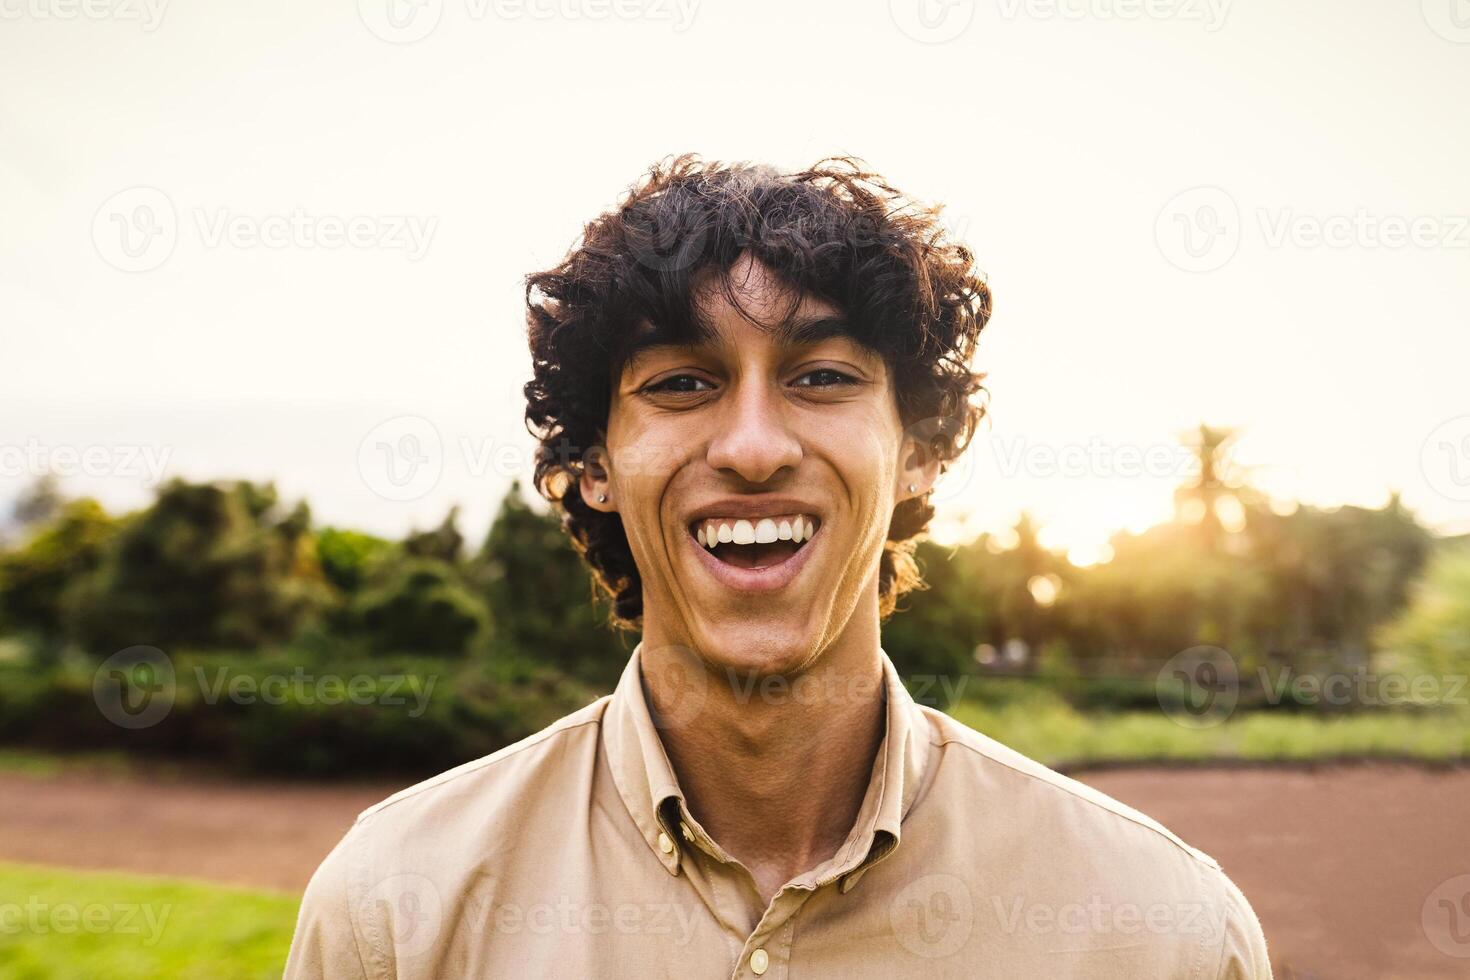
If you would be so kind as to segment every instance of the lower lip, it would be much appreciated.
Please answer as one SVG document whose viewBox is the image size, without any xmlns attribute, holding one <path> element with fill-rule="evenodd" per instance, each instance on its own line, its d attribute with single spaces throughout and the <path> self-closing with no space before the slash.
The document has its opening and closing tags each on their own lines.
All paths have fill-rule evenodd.
<svg viewBox="0 0 1470 980">
<path fill-rule="evenodd" d="M 688 534 L 684 535 L 690 547 L 698 553 L 698 559 L 717 581 L 731 589 L 748 592 L 769 592 L 783 588 L 792 582 L 807 562 L 813 547 L 812 543 L 821 531 L 819 527 L 818 533 L 790 557 L 781 563 L 756 569 L 738 567 L 719 560 L 704 546 Z"/>
</svg>

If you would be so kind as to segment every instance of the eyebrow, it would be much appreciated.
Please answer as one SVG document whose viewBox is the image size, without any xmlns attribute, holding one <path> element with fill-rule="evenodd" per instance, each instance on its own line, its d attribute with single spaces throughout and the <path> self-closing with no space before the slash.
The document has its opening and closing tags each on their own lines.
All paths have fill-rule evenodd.
<svg viewBox="0 0 1470 980">
<path fill-rule="evenodd" d="M 823 313 L 791 316 L 769 329 L 773 338 L 779 345 L 797 347 L 810 346 L 835 337 L 844 337 L 866 349 L 866 345 L 855 335 L 851 321 L 842 315 Z M 691 339 L 666 337 L 657 327 L 651 327 L 635 339 L 620 364 L 623 370 L 633 367 L 643 357 L 656 348 L 675 348 L 692 349 L 718 345 L 718 337 L 714 331 L 701 325 L 696 336 Z"/>
<path fill-rule="evenodd" d="M 793 317 L 774 327 L 771 333 L 779 344 L 794 346 L 804 346 L 813 344 L 838 336 L 855 339 L 851 322 L 841 315 L 827 314 L 820 314 L 813 316 Z"/>
</svg>

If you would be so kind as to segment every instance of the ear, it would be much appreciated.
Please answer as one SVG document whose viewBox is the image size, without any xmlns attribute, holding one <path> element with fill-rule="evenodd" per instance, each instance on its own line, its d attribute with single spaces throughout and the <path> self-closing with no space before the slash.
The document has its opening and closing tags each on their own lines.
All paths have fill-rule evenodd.
<svg viewBox="0 0 1470 980">
<path fill-rule="evenodd" d="M 931 446 L 910 428 L 905 433 L 900 449 L 895 501 L 899 502 L 922 496 L 930 490 L 939 476 L 940 459 Z"/>
<path fill-rule="evenodd" d="M 582 472 L 579 483 L 579 490 L 584 501 L 590 508 L 606 513 L 612 513 L 618 510 L 612 491 L 608 466 L 611 458 L 604 447 L 597 446 L 589 449 L 583 455 Z"/>
</svg>

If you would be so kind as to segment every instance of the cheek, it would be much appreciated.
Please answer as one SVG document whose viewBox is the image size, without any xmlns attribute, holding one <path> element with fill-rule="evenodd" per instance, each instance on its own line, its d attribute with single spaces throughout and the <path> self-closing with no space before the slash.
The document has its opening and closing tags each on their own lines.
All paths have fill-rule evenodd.
<svg viewBox="0 0 1470 980">
<path fill-rule="evenodd" d="M 660 507 L 688 452 L 688 442 L 673 438 L 662 426 L 649 424 L 631 413 L 614 413 L 610 414 L 607 434 L 608 452 L 611 459 L 611 483 L 618 500 L 625 531 L 634 547 L 652 547 L 660 533 Z"/>
<path fill-rule="evenodd" d="M 896 413 L 890 413 L 875 405 L 826 424 L 815 435 L 815 446 L 832 447 L 825 452 L 846 488 L 864 532 L 886 535 L 891 508 L 893 483 L 896 477 L 900 434 Z"/>
</svg>

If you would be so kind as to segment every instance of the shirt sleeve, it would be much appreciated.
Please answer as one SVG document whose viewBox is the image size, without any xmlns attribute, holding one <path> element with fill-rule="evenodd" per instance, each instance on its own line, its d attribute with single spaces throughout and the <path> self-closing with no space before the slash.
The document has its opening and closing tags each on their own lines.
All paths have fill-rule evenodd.
<svg viewBox="0 0 1470 980">
<path fill-rule="evenodd" d="M 322 863 L 313 875 L 304 894 L 289 954 L 282 980 L 369 980 L 359 949 L 349 891 L 348 842 L 353 832 L 349 831 Z"/>
<path fill-rule="evenodd" d="M 1217 980 L 1271 980 L 1272 974 L 1266 941 L 1257 916 L 1241 891 L 1229 878 L 1222 875 L 1225 887 L 1223 940 L 1219 967 L 1214 975 Z"/>
</svg>

